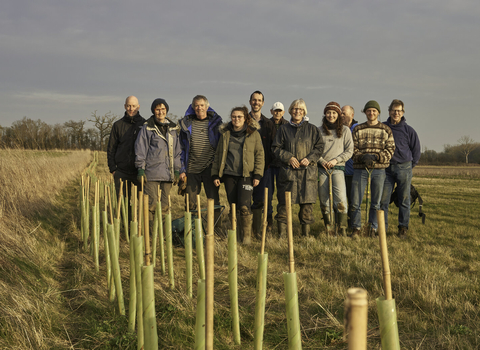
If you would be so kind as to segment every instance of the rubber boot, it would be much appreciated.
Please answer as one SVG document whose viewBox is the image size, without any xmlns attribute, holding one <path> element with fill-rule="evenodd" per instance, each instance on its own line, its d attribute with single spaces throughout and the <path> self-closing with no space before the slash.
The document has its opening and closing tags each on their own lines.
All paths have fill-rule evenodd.
<svg viewBox="0 0 480 350">
<path fill-rule="evenodd" d="M 339 232 L 342 236 L 346 237 L 347 236 L 348 220 L 348 214 L 346 213 L 337 213 L 337 220 L 339 228 Z"/>
<path fill-rule="evenodd" d="M 273 221 L 272 217 L 268 217 L 267 220 L 267 226 L 266 235 L 267 237 L 271 237 L 272 233 L 272 225 Z"/>
<path fill-rule="evenodd" d="M 278 238 L 281 239 L 282 239 L 286 238 L 287 226 L 288 225 L 279 221 L 277 221 Z"/>
<path fill-rule="evenodd" d="M 262 217 L 262 211 L 264 211 L 260 208 L 261 209 L 254 209 L 252 210 L 253 214 L 253 233 L 256 238 L 260 240 L 261 240 L 262 236 L 262 222 L 263 224 Z"/>
<path fill-rule="evenodd" d="M 245 216 L 241 216 L 241 224 L 242 228 L 241 229 L 243 238 L 243 242 L 246 246 L 247 245 L 251 244 L 252 228 L 252 214 L 250 214 Z"/>
<path fill-rule="evenodd" d="M 301 225 L 302 227 L 302 236 L 308 237 L 310 232 L 310 225 L 308 224 L 303 224 Z"/>
<path fill-rule="evenodd" d="M 326 230 L 326 236 L 334 234 L 334 230 L 330 221 L 330 214 L 328 213 L 322 213 L 323 218 Z"/>
</svg>

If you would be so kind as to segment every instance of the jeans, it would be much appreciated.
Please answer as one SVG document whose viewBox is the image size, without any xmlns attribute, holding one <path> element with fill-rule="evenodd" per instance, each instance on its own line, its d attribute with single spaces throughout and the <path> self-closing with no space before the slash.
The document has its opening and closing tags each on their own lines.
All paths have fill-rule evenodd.
<svg viewBox="0 0 480 350">
<path fill-rule="evenodd" d="M 381 200 L 381 209 L 384 210 L 385 216 L 385 224 L 388 229 L 388 210 L 391 196 L 395 183 L 397 186 L 397 190 L 399 205 L 398 223 L 398 228 L 404 227 L 408 229 L 410 214 L 410 192 L 412 176 L 412 162 L 404 162 L 406 163 L 391 164 L 386 170 L 386 176 L 384 184 L 383 194 Z"/>
<path fill-rule="evenodd" d="M 352 184 L 352 211 L 351 215 L 352 225 L 353 229 L 361 229 L 361 206 L 364 194 L 365 188 L 367 186 L 368 178 L 368 173 L 366 169 L 354 169 L 354 172 Z M 374 229 L 378 228 L 376 217 L 376 211 L 380 209 L 380 203 L 382 196 L 385 179 L 385 169 L 370 169 L 371 173 L 371 184 L 370 189 L 371 195 L 371 199 L 368 222 L 371 223 Z"/>
<path fill-rule="evenodd" d="M 331 176 L 332 180 L 333 206 L 334 210 L 340 213 L 348 213 L 348 207 L 346 187 L 344 175 L 344 171 L 340 170 L 334 170 Z M 319 167 L 319 185 L 318 190 L 320 201 L 320 205 L 322 213 L 326 214 L 330 213 L 329 185 L 329 176 L 327 172 L 323 167 Z"/>
</svg>

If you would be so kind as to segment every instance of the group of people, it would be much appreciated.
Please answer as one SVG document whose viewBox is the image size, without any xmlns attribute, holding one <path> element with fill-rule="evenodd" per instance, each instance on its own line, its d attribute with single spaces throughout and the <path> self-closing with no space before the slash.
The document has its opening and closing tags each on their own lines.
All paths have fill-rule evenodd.
<svg viewBox="0 0 480 350">
<path fill-rule="evenodd" d="M 396 183 L 400 206 L 398 236 L 406 238 L 409 221 L 412 169 L 420 159 L 420 145 L 417 133 L 405 122 L 403 101 L 393 100 L 389 108 L 390 118 L 384 123 L 379 122 L 380 106 L 376 101 L 368 101 L 363 110 L 367 118 L 365 123 L 360 124 L 355 121 L 353 107 L 331 102 L 325 106 L 322 124 L 319 128 L 308 121 L 306 104 L 303 99 L 293 100 L 288 109 L 290 120 L 284 119 L 285 109 L 281 102 L 275 102 L 270 110 L 272 118 L 263 116 L 264 95 L 258 90 L 249 97 L 250 111 L 244 106 L 234 107 L 230 113 L 230 119 L 227 123 L 210 107 L 208 99 L 202 95 L 195 96 L 182 119 L 177 124 L 167 117 L 169 106 L 165 99 L 155 99 L 151 106 L 152 116 L 147 120 L 140 116 L 138 99 L 130 95 L 125 102 L 125 115 L 112 126 L 107 152 L 109 170 L 114 176 L 117 193 L 121 181 L 138 185 L 144 179 L 144 192 L 149 195 L 150 210 L 153 215 L 160 185 L 162 209 L 168 210 L 168 198 L 173 184 L 185 182 L 191 211 L 196 209 L 196 195 L 200 193 L 202 182 L 207 197 L 214 200 L 216 208 L 220 208 L 219 189 L 223 182 L 229 204 L 235 203 L 239 219 L 238 225 L 239 239 L 248 245 L 253 237 L 261 237 L 264 202 L 268 201 L 267 220 L 267 235 L 271 235 L 273 224 L 272 198 L 276 188 L 278 202 L 276 218 L 279 238 L 286 235 L 287 218 L 285 192 L 291 192 L 292 204 L 300 205 L 299 218 L 303 235 L 307 236 L 314 221 L 313 208 L 318 193 L 322 213 L 327 233 L 336 230 L 344 234 L 351 228 L 353 239 L 361 233 L 361 205 L 367 181 L 371 180 L 371 203 L 368 221 L 372 233 L 377 229 L 376 210 L 383 209 L 387 216 L 391 193 Z M 264 198 L 264 189 L 268 187 L 268 197 Z M 217 219 L 221 210 L 215 209 Z"/>
</svg>

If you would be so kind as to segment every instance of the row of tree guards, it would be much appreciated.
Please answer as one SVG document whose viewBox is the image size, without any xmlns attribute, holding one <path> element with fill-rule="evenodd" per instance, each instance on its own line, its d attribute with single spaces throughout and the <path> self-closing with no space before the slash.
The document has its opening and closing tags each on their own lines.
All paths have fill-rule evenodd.
<svg viewBox="0 0 480 350">
<path fill-rule="evenodd" d="M 101 183 L 94 175 L 97 157 L 82 177 L 80 195 L 81 221 L 81 238 L 84 250 L 93 257 L 96 271 L 99 272 L 99 242 L 103 236 L 107 285 L 111 302 L 117 301 L 118 312 L 126 316 L 119 258 L 121 224 L 129 247 L 130 264 L 128 322 L 128 331 L 137 333 L 137 349 L 158 349 L 157 323 L 155 310 L 154 269 L 158 260 L 161 274 L 167 276 L 170 290 L 175 288 L 172 235 L 172 221 L 170 199 L 167 213 L 162 213 L 160 188 L 153 221 L 149 216 L 148 196 L 131 184 L 132 198 L 129 198 L 121 182 L 118 199 L 112 183 Z M 214 200 L 207 200 L 207 230 L 204 238 L 202 225 L 200 196 L 197 196 L 197 212 L 192 226 L 192 214 L 187 206 L 184 216 L 184 233 L 186 276 L 186 295 L 193 298 L 193 225 L 199 278 L 197 285 L 197 302 L 194 349 L 213 349 L 214 329 Z M 376 299 L 380 326 L 382 349 L 400 349 L 399 343 L 395 302 L 392 298 L 383 211 L 378 211 L 378 220 L 385 295 Z M 301 349 L 301 332 L 298 299 L 297 279 L 295 269 L 291 206 L 291 194 L 286 192 L 288 247 L 288 272 L 283 273 L 289 349 Z M 344 338 L 348 343 L 348 349 L 367 349 L 367 292 L 359 288 L 352 288 L 347 291 L 345 306 L 345 325 Z M 232 229 L 227 233 L 228 251 L 228 277 L 233 340 L 236 345 L 241 345 L 238 297 L 236 210 L 234 203 L 232 207 Z M 260 251 L 257 257 L 257 268 L 254 341 L 254 349 L 262 349 L 264 326 L 268 255 L 265 251 L 265 238 L 267 223 L 265 215 Z M 156 250 L 161 251 L 158 259 Z M 128 212 L 132 214 L 129 222 Z M 264 213 L 268 212 L 265 204 Z M 265 188 L 265 199 L 268 194 Z M 103 211 L 99 212 L 102 203 Z"/>
</svg>

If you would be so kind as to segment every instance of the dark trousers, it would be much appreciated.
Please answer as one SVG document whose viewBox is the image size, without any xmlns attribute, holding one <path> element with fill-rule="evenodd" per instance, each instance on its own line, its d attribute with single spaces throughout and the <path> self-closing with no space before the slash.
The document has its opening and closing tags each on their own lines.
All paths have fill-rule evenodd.
<svg viewBox="0 0 480 350">
<path fill-rule="evenodd" d="M 214 205 L 220 205 L 219 194 L 219 187 L 214 186 L 213 180 L 211 174 L 211 165 L 198 174 L 187 173 L 187 183 L 186 192 L 189 196 L 189 206 L 190 210 L 196 210 L 196 204 L 197 202 L 196 197 L 201 191 L 201 184 L 203 183 L 204 188 L 206 195 L 208 199 L 214 199 Z"/>
<path fill-rule="evenodd" d="M 128 197 L 130 200 L 131 196 L 131 188 L 132 182 L 136 187 L 137 185 L 137 191 L 141 190 L 140 186 L 141 186 L 137 178 L 136 174 L 134 175 L 124 173 L 119 170 L 116 170 L 114 175 L 114 179 L 115 187 L 117 198 L 118 198 L 120 190 L 120 181 L 124 182 L 123 183 L 123 186 L 122 193 L 125 198 L 125 193 L 128 193 Z"/>
<path fill-rule="evenodd" d="M 263 209 L 264 205 L 264 192 L 265 188 L 269 188 L 268 199 L 267 197 L 268 203 L 268 217 L 271 218 L 272 216 L 273 209 L 271 204 L 272 200 L 273 189 L 270 183 L 271 181 L 270 169 L 266 169 L 264 172 L 264 175 L 260 181 L 259 185 L 255 186 L 253 192 L 253 203 L 251 207 L 253 209 Z"/>
<path fill-rule="evenodd" d="M 298 214 L 299 221 L 302 225 L 307 224 L 313 224 L 315 220 L 313 214 L 313 203 L 306 203 L 304 204 L 300 204 L 300 210 Z M 278 221 L 287 224 L 287 213 L 286 209 L 285 200 L 283 202 L 279 202 L 277 209 L 277 214 L 275 218 Z"/>
<path fill-rule="evenodd" d="M 239 176 L 224 175 L 222 179 L 224 184 L 227 197 L 229 204 L 236 203 L 236 210 L 239 211 L 241 216 L 246 216 L 252 214 L 250 209 L 252 198 L 252 194 L 254 190 L 252 183 L 252 178 L 246 178 Z"/>
</svg>

